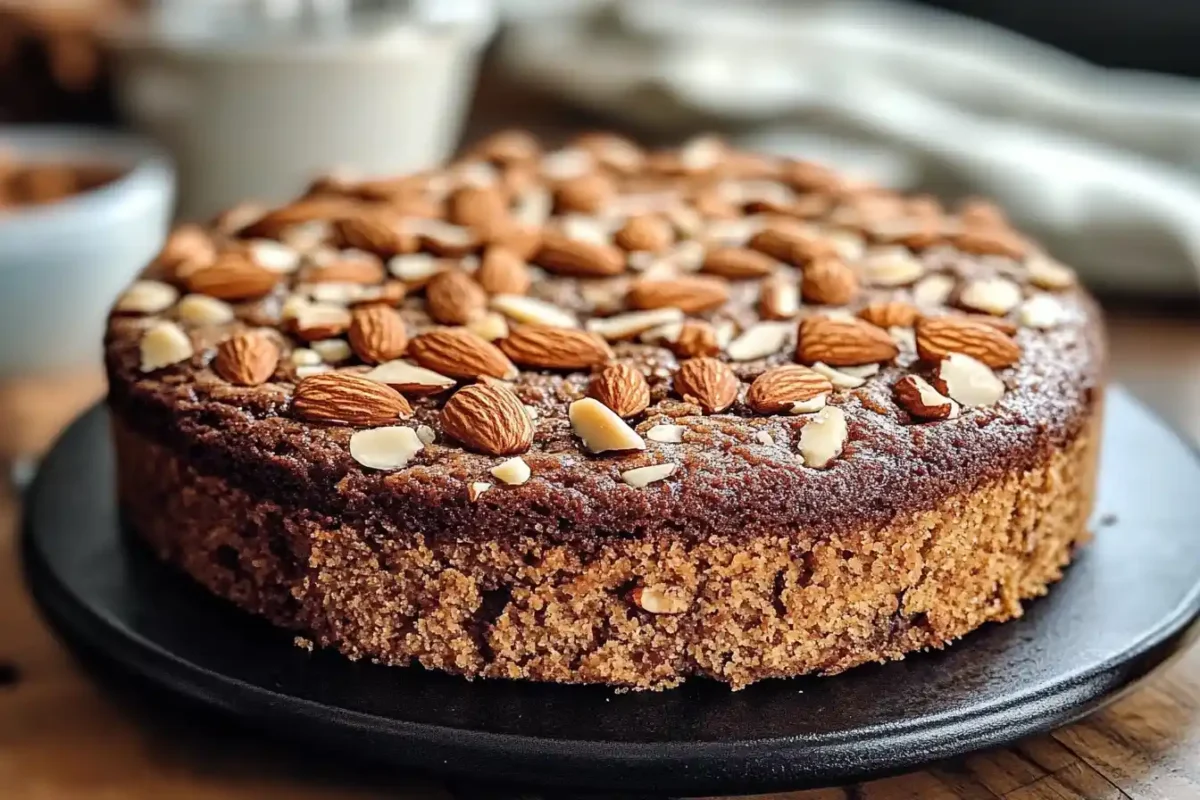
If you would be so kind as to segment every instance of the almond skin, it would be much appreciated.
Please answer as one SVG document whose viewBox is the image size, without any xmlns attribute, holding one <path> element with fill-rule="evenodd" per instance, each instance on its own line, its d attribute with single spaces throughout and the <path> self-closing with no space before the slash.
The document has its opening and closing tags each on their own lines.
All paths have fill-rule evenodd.
<svg viewBox="0 0 1200 800">
<path fill-rule="evenodd" d="M 899 348 L 886 331 L 865 321 L 857 319 L 841 319 L 821 315 L 807 318 L 801 322 L 796 350 L 796 360 L 805 364 L 820 362 L 833 366 L 855 366 L 888 361 L 898 356 Z"/>
<path fill-rule="evenodd" d="M 463 271 L 456 269 L 449 269 L 434 276 L 426 286 L 426 308 L 432 318 L 439 323 L 450 325 L 460 325 L 465 324 L 483 315 L 487 306 L 487 294 L 479 284 Z"/>
<path fill-rule="evenodd" d="M 488 294 L 525 295 L 528 291 L 532 282 L 528 267 L 522 258 L 505 247 L 494 245 L 487 248 L 484 254 L 479 268 L 474 277 L 477 282 Z"/>
<path fill-rule="evenodd" d="M 674 386 L 677 393 L 686 401 L 698 404 L 707 414 L 718 413 L 729 408 L 737 399 L 740 383 L 732 371 L 725 363 L 710 357 L 700 357 L 684 361 L 680 366 L 675 376 Z"/>
<path fill-rule="evenodd" d="M 265 296 L 273 290 L 280 278 L 278 274 L 259 266 L 241 252 L 228 252 L 218 257 L 212 264 L 189 272 L 184 280 L 189 291 L 223 300 L 237 301 L 254 299 Z"/>
<path fill-rule="evenodd" d="M 775 268 L 777 262 L 766 254 L 746 248 L 726 247 L 707 251 L 701 270 L 706 273 L 732 280 L 739 280 L 761 278 L 770 274 Z"/>
<path fill-rule="evenodd" d="M 859 290 L 859 282 L 854 270 L 838 258 L 824 257 L 813 261 L 804 269 L 801 284 L 801 295 L 806 302 L 818 304 L 841 305 L 848 303 L 856 296 Z"/>
<path fill-rule="evenodd" d="M 613 357 L 612 351 L 602 338 L 594 334 L 575 329 L 536 325 L 523 325 L 512 330 L 508 336 L 500 342 L 500 350 L 516 364 L 527 368 L 561 370 L 577 370 L 586 369 L 605 363 Z"/>
<path fill-rule="evenodd" d="M 507 379 L 517 376 L 517 369 L 499 348 L 470 331 L 460 328 L 444 328 L 426 332 L 413 339 L 409 346 L 409 354 L 421 366 L 444 375 L 462 379 L 474 379 L 484 376 Z"/>
<path fill-rule="evenodd" d="M 624 363 L 616 363 L 608 366 L 592 380 L 589 389 L 589 395 L 613 410 L 620 417 L 627 418 L 639 414 L 648 407 L 650 400 L 649 386 L 643 374 L 631 365 Z"/>
<path fill-rule="evenodd" d="M 885 329 L 892 327 L 912 327 L 920 315 L 918 309 L 913 305 L 899 301 L 877 302 L 868 305 L 858 311 L 857 316 L 878 327 Z"/>
<path fill-rule="evenodd" d="M 833 391 L 833 387 L 828 378 L 815 371 L 801 365 L 785 365 L 768 370 L 755 379 L 747 393 L 746 402 L 755 411 L 762 414 L 775 414 L 791 410 L 793 404 L 811 399 L 821 394 Z"/>
<path fill-rule="evenodd" d="M 470 449 L 491 455 L 499 456 L 520 454 L 530 449 L 533 437 L 533 426 L 519 398 L 509 389 L 498 384 L 482 383 L 462 388 L 451 397 L 439 414 L 445 433 Z"/>
<path fill-rule="evenodd" d="M 614 235 L 614 242 L 628 252 L 643 251 L 654 253 L 662 252 L 672 245 L 675 238 L 673 229 L 668 221 L 656 215 L 643 215 L 630 218 L 624 224 Z"/>
<path fill-rule="evenodd" d="M 408 335 L 403 320 L 395 310 L 384 305 L 378 304 L 357 308 L 352 312 L 348 338 L 351 348 L 360 359 L 369 364 L 378 364 L 400 357 L 408 346 Z"/>
<path fill-rule="evenodd" d="M 619 274 L 626 269 L 625 254 L 616 247 L 568 238 L 559 232 L 547 231 L 543 235 L 541 245 L 534 257 L 535 263 L 549 271 L 560 275 L 580 277 L 605 277 Z"/>
<path fill-rule="evenodd" d="M 992 368 L 1010 367 L 1021 357 L 1020 347 L 1006 334 L 990 324 L 963 316 L 948 316 L 922 318 L 917 324 L 915 330 L 918 353 L 923 360 L 936 363 L 954 352 L 969 356 Z"/>
<path fill-rule="evenodd" d="M 698 313 L 720 307 L 729 299 L 729 285 L 720 278 L 701 276 L 682 276 L 674 279 L 641 279 L 634 282 L 627 292 L 626 299 L 629 305 L 637 309 L 647 310 L 668 307 L 680 308 L 685 314 Z"/>
<path fill-rule="evenodd" d="M 232 336 L 219 345 L 213 362 L 214 370 L 223 378 L 233 384 L 244 386 L 254 386 L 264 384 L 274 373 L 280 357 L 280 352 L 276 343 L 267 335 L 258 331 L 243 331 Z"/>
<path fill-rule="evenodd" d="M 326 372 L 304 378 L 296 385 L 292 407 L 297 416 L 309 421 L 358 426 L 384 425 L 401 417 L 411 416 L 412 409 L 406 399 L 392 388 L 357 375 L 339 372 Z"/>
</svg>

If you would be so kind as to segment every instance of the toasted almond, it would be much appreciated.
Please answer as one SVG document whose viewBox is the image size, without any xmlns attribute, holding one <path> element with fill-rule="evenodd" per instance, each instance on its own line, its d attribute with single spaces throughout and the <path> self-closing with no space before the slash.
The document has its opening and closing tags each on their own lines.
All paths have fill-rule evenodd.
<svg viewBox="0 0 1200 800">
<path fill-rule="evenodd" d="M 935 420 L 954 418 L 959 414 L 958 404 L 950 398 L 943 395 L 921 377 L 914 375 L 909 375 L 901 378 L 893 387 L 894 394 L 898 403 L 915 418 Z"/>
<path fill-rule="evenodd" d="M 685 401 L 696 403 L 707 413 L 719 413 L 729 408 L 737 399 L 740 383 L 730 368 L 725 363 L 710 357 L 699 357 L 684 361 L 676 372 L 674 384 L 675 390 Z"/>
<path fill-rule="evenodd" d="M 1044 254 L 1034 254 L 1027 259 L 1025 264 L 1030 282 L 1040 288 L 1053 291 L 1068 289 L 1076 283 L 1076 274 L 1069 268 Z"/>
<path fill-rule="evenodd" d="M 188 273 L 185 282 L 189 291 L 224 300 L 248 300 L 261 297 L 271 292 L 279 281 L 280 276 L 257 265 L 244 254 L 236 251 L 228 251 L 220 255 L 211 265 Z"/>
<path fill-rule="evenodd" d="M 843 305 L 850 302 L 858 293 L 859 285 L 854 270 L 838 258 L 825 257 L 814 260 L 804 269 L 801 282 L 801 295 L 805 301 L 818 304 Z"/>
<path fill-rule="evenodd" d="M 677 465 L 669 462 L 626 470 L 621 473 L 622 482 L 635 488 L 643 488 L 651 484 L 668 478 L 676 471 Z"/>
<path fill-rule="evenodd" d="M 500 342 L 500 349 L 512 361 L 522 367 L 539 369 L 568 370 L 586 369 L 605 363 L 613 357 L 612 351 L 602 338 L 594 334 L 576 329 L 534 325 L 524 325 L 511 330 L 509 336 Z"/>
<path fill-rule="evenodd" d="M 649 386 L 642 372 L 627 363 L 616 363 L 608 366 L 592 379 L 589 389 L 589 394 L 611 409 L 619 416 L 625 418 L 637 415 L 648 407 L 650 400 Z"/>
<path fill-rule="evenodd" d="M 339 338 L 333 338 L 313 341 L 308 344 L 311 350 L 319 355 L 323 362 L 329 364 L 336 364 L 349 360 L 354 354 L 348 342 Z"/>
<path fill-rule="evenodd" d="M 489 295 L 524 295 L 528 293 L 532 281 L 529 270 L 523 259 L 504 247 L 492 245 L 485 251 L 479 268 L 473 277 Z"/>
<path fill-rule="evenodd" d="M 216 373 L 231 383 L 244 386 L 255 386 L 265 383 L 274 373 L 280 357 L 279 347 L 274 340 L 261 331 L 244 331 L 235 334 L 221 343 L 218 347 L 213 364 Z"/>
<path fill-rule="evenodd" d="M 528 481 L 531 476 L 531 469 L 525 460 L 519 456 L 514 456 L 489 470 L 492 475 L 502 482 L 509 485 L 522 485 Z"/>
<path fill-rule="evenodd" d="M 386 258 L 402 254 L 416 253 L 420 245 L 420 240 L 413 232 L 407 229 L 393 212 L 380 210 L 364 210 L 332 222 L 333 241 L 342 247 L 359 249 Z"/>
<path fill-rule="evenodd" d="M 774 355 L 784 348 L 795 330 L 795 324 L 790 322 L 774 321 L 766 321 L 753 324 L 727 345 L 726 352 L 732 361 L 750 361 Z"/>
<path fill-rule="evenodd" d="M 657 615 L 675 615 L 685 613 L 691 605 L 688 601 L 675 595 L 662 587 L 636 587 L 630 591 L 629 598 L 631 603 L 649 613 Z"/>
<path fill-rule="evenodd" d="M 619 274 L 625 270 L 625 256 L 622 251 L 610 245 L 590 242 L 570 238 L 558 232 L 545 231 L 540 248 L 533 258 L 536 264 L 555 274 L 579 277 L 601 277 Z"/>
<path fill-rule="evenodd" d="M 854 318 L 840 319 L 825 315 L 808 317 L 801 322 L 796 350 L 796 361 L 810 365 L 820 361 L 835 367 L 853 366 L 892 360 L 899 354 L 899 349 L 887 332 L 863 320 Z"/>
<path fill-rule="evenodd" d="M 406 399 L 392 388 L 359 375 L 342 372 L 325 372 L 304 378 L 298 382 L 295 388 L 292 407 L 297 416 L 308 421 L 347 425 L 370 426 L 384 425 L 398 418 L 410 416 L 413 410 Z"/>
<path fill-rule="evenodd" d="M 416 362 L 426 368 L 451 377 L 471 379 L 487 376 L 508 380 L 517 376 L 518 370 L 503 352 L 494 345 L 471 332 L 461 328 L 443 328 L 426 332 L 415 337 L 409 345 L 409 353 Z"/>
<path fill-rule="evenodd" d="M 599 453 L 612 451 L 645 450 L 645 441 L 612 410 L 594 398 L 582 398 L 571 403 L 568 410 L 568 415 L 573 431 L 582 441 L 586 449 L 593 453 Z"/>
<path fill-rule="evenodd" d="M 352 314 L 348 332 L 349 343 L 357 356 L 367 364 L 378 364 L 396 359 L 403 354 L 408 344 L 408 337 L 403 319 L 395 310 L 381 305 L 373 305 L 355 309 Z"/>
<path fill-rule="evenodd" d="M 919 312 L 916 307 L 901 301 L 882 301 L 867 305 L 857 312 L 857 316 L 878 327 L 887 329 L 894 327 L 912 327 L 919 316 Z"/>
<path fill-rule="evenodd" d="M 577 212 L 590 214 L 599 211 L 611 201 L 616 194 L 616 186 L 612 178 L 601 172 L 592 172 L 566 179 L 559 183 L 554 193 L 555 206 L 561 213 Z"/>
<path fill-rule="evenodd" d="M 795 404 L 811 400 L 820 395 L 832 392 L 833 387 L 828 378 L 813 370 L 799 365 L 785 365 L 765 371 L 752 383 L 746 398 L 747 404 L 758 413 L 767 414 L 775 414 L 791 410 Z"/>
<path fill-rule="evenodd" d="M 646 433 L 646 438 L 657 443 L 681 443 L 683 440 L 683 433 L 687 430 L 686 426 L 673 424 L 658 424 L 651 427 Z"/>
<path fill-rule="evenodd" d="M 784 320 L 791 319 L 798 315 L 800 310 L 800 291 L 796 281 L 781 275 L 766 278 L 760 286 L 759 307 L 760 316 L 767 320 Z"/>
<path fill-rule="evenodd" d="M 631 338 L 658 326 L 683 323 L 684 313 L 678 308 L 662 308 L 646 311 L 635 311 L 604 318 L 595 318 L 587 320 L 585 327 L 589 332 L 594 333 L 609 341 L 618 341 Z"/>
<path fill-rule="evenodd" d="M 577 328 L 579 324 L 573 313 L 546 301 L 531 297 L 515 295 L 498 295 L 491 298 L 490 306 L 512 320 L 522 323 L 567 328 Z"/>
<path fill-rule="evenodd" d="M 477 282 L 464 272 L 458 269 L 449 269 L 435 276 L 426 286 L 426 309 L 434 320 L 443 324 L 454 325 L 464 324 L 480 317 L 485 313 L 487 306 L 487 294 Z"/>
<path fill-rule="evenodd" d="M 462 388 L 447 401 L 440 414 L 443 429 L 450 436 L 470 449 L 491 455 L 515 455 L 527 451 L 532 443 L 534 432 L 532 424 L 519 398 L 509 388 L 497 383 L 481 383 Z"/>
<path fill-rule="evenodd" d="M 1007 335 L 989 324 L 960 316 L 942 316 L 924 317 L 918 321 L 915 328 L 918 353 L 923 360 L 936 363 L 955 353 L 966 355 L 994 368 L 1011 366 L 1020 358 L 1021 348 Z"/>
<path fill-rule="evenodd" d="M 189 337 L 176 323 L 168 321 L 157 321 L 145 330 L 140 341 L 140 371 L 151 372 L 190 359 L 194 353 L 193 346 Z"/>
<path fill-rule="evenodd" d="M 230 322 L 235 318 L 235 313 L 233 308 L 230 304 L 218 299 L 198 294 L 188 294 L 181 299 L 175 309 L 175 313 L 180 321 L 189 325 L 218 325 Z"/>
<path fill-rule="evenodd" d="M 336 337 L 346 332 L 351 323 L 351 313 L 342 306 L 323 303 L 310 303 L 298 308 L 294 316 L 289 319 L 290 330 L 299 338 L 305 341 L 314 341 Z"/>
<path fill-rule="evenodd" d="M 708 250 L 700 271 L 732 280 L 754 279 L 765 277 L 775 269 L 778 262 L 766 254 L 752 249 L 735 247 L 723 247 Z"/>
<path fill-rule="evenodd" d="M 1022 296 L 1020 287 L 1012 281 L 998 277 L 970 281 L 961 291 L 958 298 L 958 304 L 965 308 L 982 312 L 996 316 L 1003 316 L 1013 309 L 1021 302 Z"/>
<path fill-rule="evenodd" d="M 349 443 L 349 451 L 354 460 L 363 466 L 373 469 L 390 471 L 403 468 L 424 448 L 424 444 L 412 428 L 404 426 L 388 426 L 356 431 L 351 437 Z"/>
<path fill-rule="evenodd" d="M 448 389 L 455 385 L 454 379 L 402 360 L 392 360 L 380 364 L 363 375 L 367 378 L 385 384 L 407 395 L 430 395 L 439 393 Z"/>
<path fill-rule="evenodd" d="M 645 310 L 668 307 L 677 308 L 688 314 L 698 313 L 720 307 L 729 299 L 729 288 L 725 281 L 717 277 L 683 276 L 669 280 L 656 280 L 643 278 L 633 282 L 627 293 L 626 300 L 632 307 Z"/>
<path fill-rule="evenodd" d="M 844 412 L 839 407 L 829 406 L 818 412 L 814 418 L 803 427 L 800 436 L 799 448 L 806 466 L 817 468 L 826 468 L 843 450 L 849 434 Z"/>
<path fill-rule="evenodd" d="M 947 396 L 964 406 L 972 407 L 993 405 L 999 401 L 1005 392 L 1005 384 L 985 363 L 958 352 L 950 354 L 936 366 L 932 382 L 933 386 L 942 394 Z"/>
<path fill-rule="evenodd" d="M 161 313 L 175 304 L 180 292 L 171 284 L 154 280 L 140 280 L 133 283 L 118 299 L 114 306 L 114 311 L 119 313 L 148 315 Z"/>
<path fill-rule="evenodd" d="M 614 242 L 626 251 L 637 251 L 659 253 L 668 249 L 674 242 L 674 232 L 669 222 L 658 215 L 641 215 L 629 218 L 614 235 Z"/>
</svg>

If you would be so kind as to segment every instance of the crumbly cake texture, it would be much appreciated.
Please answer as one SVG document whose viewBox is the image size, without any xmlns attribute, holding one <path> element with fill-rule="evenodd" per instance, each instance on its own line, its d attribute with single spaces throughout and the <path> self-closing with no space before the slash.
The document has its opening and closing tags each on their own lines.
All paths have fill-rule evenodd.
<svg viewBox="0 0 1200 800">
<path fill-rule="evenodd" d="M 219 596 L 345 655 L 479 676 L 664 688 L 701 674 L 741 687 L 764 678 L 837 671 L 948 643 L 981 625 L 1020 616 L 1022 600 L 1044 594 L 1086 535 L 1098 443 L 1104 349 L 1096 308 L 1069 271 L 1011 228 L 995 207 L 975 200 L 957 209 L 849 181 L 815 164 L 744 154 L 706 136 L 675 150 L 648 152 L 617 136 L 594 133 L 552 152 L 521 132 L 495 135 L 443 170 L 385 180 L 320 179 L 303 198 L 277 209 L 234 208 L 206 227 L 183 226 L 115 307 L 105 342 L 122 506 L 131 525 L 160 554 Z"/>
</svg>

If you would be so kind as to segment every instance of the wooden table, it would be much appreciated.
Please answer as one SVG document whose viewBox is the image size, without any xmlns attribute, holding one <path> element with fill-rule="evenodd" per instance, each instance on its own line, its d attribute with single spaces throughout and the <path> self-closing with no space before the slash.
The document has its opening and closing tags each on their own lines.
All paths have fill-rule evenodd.
<svg viewBox="0 0 1200 800">
<path fill-rule="evenodd" d="M 0 796 L 8 800 L 187 800 L 268 800 L 272 798 L 435 798 L 487 794 L 486 790 L 449 787 L 429 778 L 404 779 L 397 787 L 390 776 L 353 768 L 328 766 L 297 757 L 232 726 L 198 722 L 185 714 L 155 714 L 100 690 L 51 636 L 25 596 L 12 551 L 19 503 L 10 491 L 0 496 Z M 854 786 L 777 795 L 795 800 L 952 800 L 1066 800 L 1070 798 L 1169 800 L 1200 798 L 1200 649 L 1193 648 L 1131 694 L 1080 723 L 1006 748 L 978 754 L 905 775 Z M 1194 441 L 1200 441 L 1200 321 L 1118 317 L 1111 324 L 1115 376 Z M 99 376 L 89 375 L 50 383 L 32 382 L 0 391 L 0 455 L 39 450 L 59 426 L 101 393 Z"/>
</svg>

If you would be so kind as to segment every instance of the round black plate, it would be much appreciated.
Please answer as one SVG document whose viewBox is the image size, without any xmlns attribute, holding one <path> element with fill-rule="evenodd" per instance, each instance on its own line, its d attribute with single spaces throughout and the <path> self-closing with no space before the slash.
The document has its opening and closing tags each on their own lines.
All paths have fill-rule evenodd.
<svg viewBox="0 0 1200 800">
<path fill-rule="evenodd" d="M 292 638 L 208 595 L 123 536 L 113 498 L 113 473 L 105 412 L 95 409 L 73 425 L 47 459 L 29 497 L 24 551 L 31 589 L 51 622 L 70 643 L 141 679 L 270 731 L 378 761 L 483 780 L 640 792 L 741 793 L 845 782 L 1008 741 L 1076 719 L 1099 706 L 1181 648 L 1200 609 L 1200 466 L 1192 452 L 1126 394 L 1113 390 L 1109 398 L 1096 538 L 1050 595 L 1029 605 L 1023 621 L 986 627 L 945 651 L 913 656 L 903 662 L 860 668 L 836 677 L 765 681 L 739 693 L 702 679 L 665 693 L 618 693 L 605 688 L 476 681 L 423 671 L 352 663 L 329 651 L 310 654 L 294 646 Z"/>
</svg>

